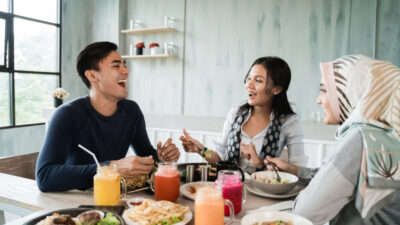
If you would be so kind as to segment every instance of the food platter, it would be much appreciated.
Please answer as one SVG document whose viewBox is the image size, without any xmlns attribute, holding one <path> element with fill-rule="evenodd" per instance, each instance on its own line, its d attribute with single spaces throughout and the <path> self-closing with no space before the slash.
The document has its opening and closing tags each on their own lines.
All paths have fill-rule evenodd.
<svg viewBox="0 0 400 225">
<path fill-rule="evenodd" d="M 167 201 L 156 201 L 149 199 L 144 199 L 140 205 L 131 207 L 124 212 L 122 216 L 125 221 L 126 225 L 137 225 L 145 223 L 153 223 L 164 219 L 170 222 L 174 220 L 174 217 L 179 220 L 172 224 L 177 225 L 184 225 L 190 222 L 193 218 L 193 214 L 188 206 L 185 206 L 171 202 Z"/>
<path fill-rule="evenodd" d="M 305 218 L 301 217 L 301 216 L 286 212 L 273 211 L 271 212 L 260 212 L 248 214 L 241 219 L 241 225 L 247 225 L 260 224 L 264 222 L 280 221 L 284 222 L 282 224 L 304 225 L 313 225 L 313 223 Z"/>
<path fill-rule="evenodd" d="M 181 222 L 173 224 L 175 225 L 183 225 L 187 224 L 191 221 L 193 217 L 193 213 L 189 210 L 184 216 L 184 220 Z M 139 224 L 134 222 L 130 220 L 128 216 L 124 213 L 122 217 L 126 221 L 126 225 L 139 225 Z"/>
<path fill-rule="evenodd" d="M 54 214 L 52 213 L 65 214 L 69 215 L 74 218 L 81 214 L 82 213 L 93 210 L 94 209 L 80 208 L 68 208 L 66 209 L 56 210 L 51 212 L 47 212 L 47 213 L 32 219 L 23 224 L 24 225 L 35 225 L 46 218 L 48 216 L 50 216 Z M 105 216 L 107 213 L 111 213 L 114 216 L 120 221 L 120 225 L 126 225 L 125 221 L 122 218 L 122 217 L 114 213 L 106 211 L 98 210 L 99 211 L 103 212 Z"/>
<path fill-rule="evenodd" d="M 263 197 L 275 199 L 283 199 L 293 197 L 297 195 L 303 188 L 304 190 L 304 186 L 297 184 L 295 188 L 288 192 L 283 194 L 273 194 L 265 192 L 261 190 L 254 185 L 250 182 L 248 183 L 246 183 L 246 188 L 250 193 Z"/>
<path fill-rule="evenodd" d="M 214 186 L 214 182 L 206 182 L 198 181 L 200 182 L 195 182 L 187 183 L 181 186 L 180 189 L 180 193 L 185 197 L 189 199 L 194 200 L 196 195 L 195 195 L 198 188 L 206 186 Z"/>
</svg>

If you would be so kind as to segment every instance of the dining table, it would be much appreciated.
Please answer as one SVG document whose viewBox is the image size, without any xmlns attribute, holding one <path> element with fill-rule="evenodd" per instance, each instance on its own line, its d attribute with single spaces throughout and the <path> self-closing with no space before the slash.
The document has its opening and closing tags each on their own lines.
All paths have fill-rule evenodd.
<svg viewBox="0 0 400 225">
<path fill-rule="evenodd" d="M 79 190 L 75 190 L 60 192 L 41 192 L 38 188 L 35 180 L 20 177 L 3 173 L 0 173 L 0 210 L 12 213 L 22 217 L 8 223 L 10 225 L 20 225 L 32 219 L 37 217 L 59 209 L 75 208 L 81 205 L 95 205 L 93 197 L 93 191 L 88 190 L 84 191 Z M 242 207 L 242 211 L 236 215 L 233 224 L 240 224 L 240 219 L 246 215 L 247 211 L 257 209 L 263 206 L 269 206 L 284 201 L 293 199 L 294 197 L 286 199 L 275 199 L 258 196 L 247 192 L 247 199 Z M 117 204 L 119 205 L 123 205 L 127 207 L 126 200 L 133 198 L 142 198 L 155 199 L 154 194 L 148 191 L 139 191 L 141 192 L 129 193 Z M 194 215 L 194 201 L 187 198 L 181 195 L 176 202 L 189 207 Z M 193 219 L 187 224 L 194 224 L 194 219 Z"/>
</svg>

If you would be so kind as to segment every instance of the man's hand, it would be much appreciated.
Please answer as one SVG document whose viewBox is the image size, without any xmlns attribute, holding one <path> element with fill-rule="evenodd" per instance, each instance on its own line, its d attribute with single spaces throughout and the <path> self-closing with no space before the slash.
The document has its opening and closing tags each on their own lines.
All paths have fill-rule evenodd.
<svg viewBox="0 0 400 225">
<path fill-rule="evenodd" d="M 275 169 L 278 170 L 285 172 L 287 172 L 293 174 L 297 176 L 298 168 L 296 165 L 290 163 L 285 161 L 285 160 L 278 158 L 272 158 L 269 156 L 268 155 L 264 161 L 264 162 L 267 167 L 268 170 L 272 170 L 271 165 L 270 167 L 269 162 L 273 163 L 275 165 Z"/>
<path fill-rule="evenodd" d="M 240 145 L 241 146 L 240 151 L 240 155 L 250 161 L 251 164 L 255 166 L 259 167 L 263 165 L 263 161 L 259 158 L 256 152 L 254 144 L 248 144 L 248 145 L 241 142 Z"/>
<path fill-rule="evenodd" d="M 139 175 L 147 175 L 153 170 L 154 166 L 154 161 L 152 156 L 146 157 L 132 156 L 128 156 L 130 157 L 123 158 L 119 160 L 111 161 L 110 164 L 114 164 L 117 166 L 117 170 L 120 175 L 125 178 L 130 178 L 135 177 Z"/>
<path fill-rule="evenodd" d="M 204 145 L 202 144 L 197 140 L 191 137 L 185 129 L 183 129 L 183 132 L 185 136 L 181 136 L 180 139 L 182 141 L 182 145 L 185 151 L 187 152 L 191 152 L 200 153 L 200 151 L 204 149 Z"/>
<path fill-rule="evenodd" d="M 177 161 L 179 158 L 180 154 L 179 150 L 176 146 L 176 145 L 172 143 L 172 139 L 170 138 L 164 143 L 163 147 L 161 142 L 158 142 L 157 147 L 157 153 L 160 160 L 161 161 Z"/>
</svg>

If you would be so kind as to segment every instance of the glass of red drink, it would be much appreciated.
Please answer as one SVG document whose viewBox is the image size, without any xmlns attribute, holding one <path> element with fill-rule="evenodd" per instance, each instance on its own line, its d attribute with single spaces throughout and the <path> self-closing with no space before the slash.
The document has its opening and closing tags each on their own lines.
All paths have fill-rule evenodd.
<svg viewBox="0 0 400 225">
<path fill-rule="evenodd" d="M 180 189 L 180 175 L 175 162 L 161 162 L 158 164 L 158 168 L 154 176 L 154 188 L 155 196 L 156 200 L 165 200 L 173 202 L 177 200 L 180 194 L 179 187 Z"/>
<path fill-rule="evenodd" d="M 222 170 L 218 172 L 218 177 L 216 181 L 215 180 L 215 185 L 219 186 L 222 192 L 223 198 L 225 199 L 229 199 L 232 203 L 234 207 L 234 213 L 236 214 L 240 213 L 242 208 L 242 204 L 246 201 L 246 192 L 243 188 L 243 184 L 240 180 L 241 174 L 239 171 L 233 170 Z M 230 213 L 229 208 L 225 206 L 225 216 L 229 216 Z"/>
</svg>

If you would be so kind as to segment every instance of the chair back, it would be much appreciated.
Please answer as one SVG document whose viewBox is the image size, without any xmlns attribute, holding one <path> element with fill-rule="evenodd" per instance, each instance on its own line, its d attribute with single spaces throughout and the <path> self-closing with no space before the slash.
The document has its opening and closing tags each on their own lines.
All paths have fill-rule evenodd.
<svg viewBox="0 0 400 225">
<path fill-rule="evenodd" d="M 27 154 L 20 155 L 0 158 L 0 173 L 4 173 L 22 177 L 35 180 L 35 171 L 36 163 L 39 152 L 36 152 Z"/>
</svg>

